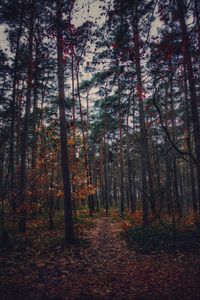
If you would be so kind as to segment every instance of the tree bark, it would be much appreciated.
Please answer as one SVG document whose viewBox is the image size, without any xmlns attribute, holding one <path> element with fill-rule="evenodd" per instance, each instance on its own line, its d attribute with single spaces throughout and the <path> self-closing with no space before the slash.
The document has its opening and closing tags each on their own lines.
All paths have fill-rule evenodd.
<svg viewBox="0 0 200 300">
<path fill-rule="evenodd" d="M 137 80 L 137 92 L 139 103 L 139 111 L 140 133 L 140 149 L 141 157 L 140 155 L 141 166 L 142 188 L 142 195 L 143 217 L 143 225 L 146 226 L 149 222 L 149 209 L 147 192 L 147 159 L 148 145 L 146 132 L 145 123 L 145 119 L 143 101 L 143 94 L 142 96 L 143 91 L 141 73 L 140 55 L 139 36 L 138 25 L 138 21 L 137 19 L 134 25 L 134 31 L 135 53 L 136 70 Z"/>
<path fill-rule="evenodd" d="M 13 190 L 15 185 L 14 179 L 15 177 L 15 148 L 15 131 L 16 111 L 16 88 L 18 67 L 19 55 L 20 39 L 22 35 L 22 29 L 24 14 L 24 2 L 22 2 L 22 3 L 19 26 L 17 34 L 17 38 L 15 54 L 14 63 L 13 81 L 12 85 L 13 85 L 12 91 L 11 110 L 11 127 L 10 148 L 10 153 L 8 171 L 8 178 L 10 172 L 11 186 L 11 190 Z"/>
<path fill-rule="evenodd" d="M 26 199 L 26 194 L 25 196 L 26 188 L 27 175 L 26 172 L 26 163 L 28 143 L 28 138 L 29 120 L 31 104 L 32 85 L 33 69 L 33 65 L 32 61 L 33 57 L 33 38 L 34 30 L 35 8 L 35 0 L 32 0 L 30 6 L 30 13 L 29 30 L 28 49 L 27 72 L 27 84 L 26 103 L 24 121 L 22 133 L 21 144 L 21 153 L 20 178 L 20 188 L 19 192 L 20 206 L 20 215 L 18 227 L 19 232 L 22 233 L 26 232 L 26 210 L 24 206 Z"/>
<path fill-rule="evenodd" d="M 187 146 L 188 152 L 192 154 L 192 141 L 190 131 L 191 126 L 190 117 L 190 108 L 188 99 L 188 95 L 187 76 L 187 72 L 185 64 L 184 65 L 184 83 L 185 109 L 186 128 L 187 132 Z M 195 181 L 195 168 L 193 160 L 190 157 L 189 160 L 189 173 L 190 177 L 189 181 L 190 181 L 192 197 L 192 201 L 193 211 L 194 215 L 197 215 L 197 205 L 196 200 Z"/>
<path fill-rule="evenodd" d="M 191 55 L 190 49 L 191 47 L 185 19 L 185 12 L 184 1 L 182 0 L 176 0 L 180 25 L 182 37 L 182 46 L 183 52 L 184 62 L 187 68 L 189 86 L 190 96 L 191 111 L 192 117 L 193 131 L 195 147 L 197 173 L 198 187 L 198 192 L 199 212 L 199 216 L 200 214 L 200 125 L 198 113 L 198 109 L 197 96 L 195 82 L 194 74 Z"/>
<path fill-rule="evenodd" d="M 56 0 L 56 13 L 57 23 L 56 21 L 57 29 L 57 72 L 58 82 L 59 110 L 60 132 L 61 156 L 63 184 L 64 192 L 64 214 L 65 236 L 65 242 L 72 242 L 74 239 L 74 231 L 72 209 L 71 182 L 70 176 L 69 163 L 68 147 L 67 136 L 67 124 L 65 112 L 65 103 L 64 80 L 64 75 L 63 52 L 63 29 L 62 18 L 63 0 Z"/>
<path fill-rule="evenodd" d="M 121 91 L 120 82 L 119 65 L 119 61 L 117 61 L 118 71 L 117 69 L 118 75 L 117 73 L 118 83 L 118 123 L 119 131 L 120 149 L 120 196 L 121 200 L 120 205 L 120 212 L 122 218 L 124 215 L 124 164 L 123 145 L 123 140 L 122 121 L 122 114 L 121 96 L 120 89 Z"/>
</svg>

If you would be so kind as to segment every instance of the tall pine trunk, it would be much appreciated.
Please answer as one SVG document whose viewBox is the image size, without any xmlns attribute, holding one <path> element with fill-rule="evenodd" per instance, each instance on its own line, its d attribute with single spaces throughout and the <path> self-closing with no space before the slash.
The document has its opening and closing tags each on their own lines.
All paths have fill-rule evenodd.
<svg viewBox="0 0 200 300">
<path fill-rule="evenodd" d="M 72 209 L 71 182 L 70 176 L 69 163 L 68 149 L 67 134 L 67 124 L 65 112 L 65 104 L 64 81 L 64 75 L 63 52 L 63 27 L 62 18 L 63 0 L 56 0 L 56 15 L 57 21 L 56 19 L 57 31 L 57 66 L 58 88 L 58 92 L 59 100 L 58 98 L 59 108 L 60 134 L 61 153 L 62 173 L 63 184 L 64 192 L 64 214 L 65 236 L 65 242 L 72 242 L 74 239 L 74 231 Z"/>
<path fill-rule="evenodd" d="M 190 116 L 190 108 L 188 99 L 188 95 L 187 76 L 187 72 L 185 64 L 184 65 L 184 88 L 185 106 L 185 117 L 186 123 L 187 141 L 187 146 L 188 152 L 192 154 L 192 140 L 190 132 L 191 125 Z M 193 212 L 196 217 L 197 211 L 196 195 L 195 184 L 195 169 L 194 162 L 191 157 L 189 161 L 189 173 L 190 179 L 189 179 L 191 187 L 192 200 Z"/>
<path fill-rule="evenodd" d="M 24 205 L 26 200 L 26 185 L 27 177 L 26 164 L 28 143 L 28 139 L 29 121 L 31 105 L 32 84 L 33 70 L 33 62 L 32 64 L 33 56 L 33 40 L 34 30 L 35 8 L 35 0 L 32 0 L 30 4 L 30 14 L 29 29 L 28 48 L 27 71 L 27 85 L 26 102 L 24 119 L 22 132 L 21 143 L 21 155 L 20 176 L 19 174 L 20 180 L 19 198 L 20 200 L 20 214 L 18 228 L 19 232 L 22 233 L 26 232 L 26 210 Z"/>
<path fill-rule="evenodd" d="M 24 14 L 24 4 L 22 1 L 22 3 L 19 26 L 17 34 L 16 48 L 15 52 L 14 65 L 13 77 L 12 90 L 11 111 L 11 130 L 10 143 L 10 147 L 8 173 L 7 177 L 9 177 L 9 173 L 10 174 L 10 178 L 11 190 L 13 190 L 15 185 L 14 179 L 15 177 L 15 150 L 14 152 L 15 144 L 15 133 L 16 113 L 16 92 L 17 78 L 19 54 L 20 41 L 22 34 L 22 29 Z"/>
<path fill-rule="evenodd" d="M 118 71 L 117 69 L 118 87 L 118 123 L 119 131 L 120 149 L 120 171 L 120 199 L 121 197 L 120 206 L 120 213 L 123 218 L 124 215 L 124 175 L 124 167 L 123 142 L 123 135 L 122 122 L 123 122 L 122 117 L 122 113 L 121 94 L 120 78 L 119 69 L 119 61 L 117 61 Z"/>
<path fill-rule="evenodd" d="M 191 47 L 185 19 L 185 12 L 184 1 L 182 0 L 176 0 L 177 4 L 178 11 L 178 15 L 180 24 L 182 39 L 182 46 L 183 52 L 184 62 L 187 68 L 190 96 L 191 112 L 193 128 L 194 142 L 195 146 L 196 162 L 197 170 L 198 190 L 199 212 L 199 216 L 200 214 L 200 125 L 198 113 L 197 95 L 196 90 L 194 74 L 190 49 Z"/>
<path fill-rule="evenodd" d="M 149 212 L 147 182 L 147 153 L 148 149 L 147 135 L 145 125 L 145 116 L 144 114 L 143 95 L 142 96 L 143 91 L 141 73 L 140 52 L 140 47 L 138 25 L 138 21 L 136 20 L 134 27 L 134 31 L 135 53 L 136 72 L 137 80 L 137 92 L 139 103 L 139 112 L 140 134 L 140 150 L 141 156 L 140 154 L 141 167 L 142 189 L 142 195 L 143 217 L 143 224 L 144 226 L 148 224 L 149 222 Z"/>
</svg>

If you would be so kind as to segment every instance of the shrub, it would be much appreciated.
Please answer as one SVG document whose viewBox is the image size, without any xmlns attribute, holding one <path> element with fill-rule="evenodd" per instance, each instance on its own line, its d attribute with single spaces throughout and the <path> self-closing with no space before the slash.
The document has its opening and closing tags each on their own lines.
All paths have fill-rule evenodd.
<svg viewBox="0 0 200 300">
<path fill-rule="evenodd" d="M 139 226 L 133 227 L 127 229 L 122 232 L 122 236 L 130 247 L 134 247 L 135 250 L 142 253 L 147 254 L 151 252 L 156 250 L 158 251 L 162 250 L 170 252 L 178 251 L 189 251 L 194 249 L 198 249 L 200 245 L 200 235 L 199 230 L 189 227 L 180 230 L 174 233 L 171 225 L 161 226 L 156 226 L 150 225 L 146 227 Z"/>
</svg>

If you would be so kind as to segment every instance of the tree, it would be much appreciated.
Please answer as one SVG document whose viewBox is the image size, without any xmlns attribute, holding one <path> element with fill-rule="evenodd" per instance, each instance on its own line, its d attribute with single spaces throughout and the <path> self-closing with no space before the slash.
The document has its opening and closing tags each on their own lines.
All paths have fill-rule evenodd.
<svg viewBox="0 0 200 300">
<path fill-rule="evenodd" d="M 22 131 L 21 144 L 21 154 L 20 177 L 20 186 L 19 191 L 20 207 L 19 230 L 20 233 L 24 233 L 26 230 L 26 210 L 24 206 L 26 199 L 26 193 L 27 175 L 26 168 L 27 146 L 28 133 L 29 125 L 29 121 L 31 105 L 32 82 L 33 72 L 33 63 L 32 65 L 33 57 L 33 36 L 34 32 L 35 12 L 35 2 L 36 1 L 32 0 L 29 7 L 30 11 L 29 28 L 28 47 L 27 70 L 27 81 L 26 104 L 25 109 L 24 122 Z"/>
<path fill-rule="evenodd" d="M 71 188 L 71 184 L 69 166 L 69 159 L 67 139 L 67 124 L 65 112 L 65 103 L 64 80 L 64 75 L 63 52 L 63 27 L 62 14 L 64 2 L 61 0 L 56 0 L 56 18 L 57 40 L 57 58 L 58 66 L 57 64 L 58 72 L 58 96 L 59 110 L 60 132 L 61 155 L 62 173 L 63 178 L 64 200 L 64 205 L 65 241 L 70 242 L 74 241 L 74 229 L 73 224 L 72 205 Z"/>
<path fill-rule="evenodd" d="M 193 131 L 195 146 L 195 150 L 197 167 L 198 189 L 199 211 L 199 217 L 200 215 L 200 126 L 198 110 L 197 95 L 196 91 L 195 80 L 192 62 L 191 53 L 191 47 L 185 19 L 185 12 L 184 1 L 177 0 L 178 17 L 179 19 L 182 38 L 182 47 L 184 60 L 187 70 L 189 86 L 190 96 L 191 110 L 193 127 Z"/>
</svg>

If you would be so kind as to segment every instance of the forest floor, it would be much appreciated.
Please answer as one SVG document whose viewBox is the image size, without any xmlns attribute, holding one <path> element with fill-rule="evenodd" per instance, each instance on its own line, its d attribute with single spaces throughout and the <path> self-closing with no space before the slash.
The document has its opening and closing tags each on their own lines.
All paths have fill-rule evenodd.
<svg viewBox="0 0 200 300">
<path fill-rule="evenodd" d="M 110 299 L 117 300 L 132 300 L 136 299 L 147 300 L 200 299 L 200 254 L 182 253 L 171 254 L 163 253 L 153 253 L 150 255 L 139 254 L 132 250 L 128 249 L 126 243 L 119 237 L 120 227 L 120 222 L 115 222 L 109 217 L 103 217 L 94 219 L 95 225 L 88 235 L 87 242 L 81 244 L 64 246 L 44 247 L 41 249 L 36 244 L 31 247 L 21 248 L 14 252 L 6 253 L 0 257 L 0 300 L 8 299 L 12 300 L 21 299 L 49 299 L 106 300 Z"/>
</svg>

